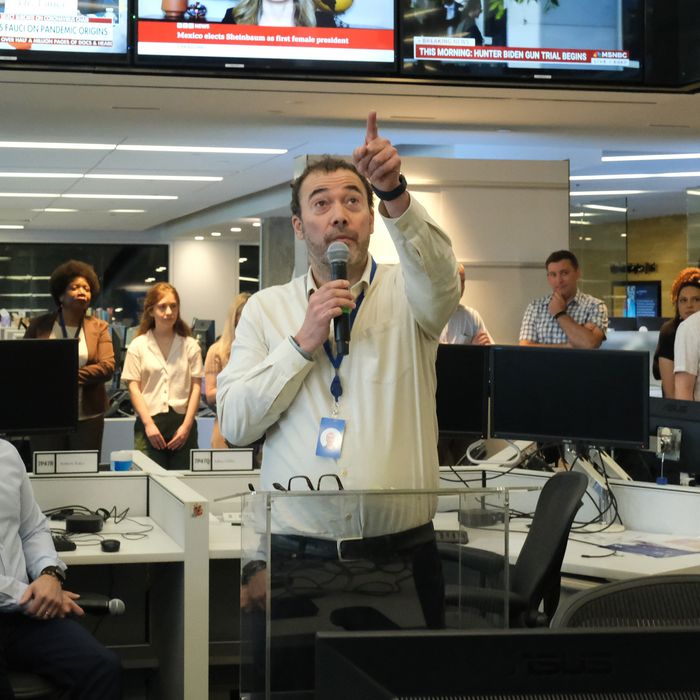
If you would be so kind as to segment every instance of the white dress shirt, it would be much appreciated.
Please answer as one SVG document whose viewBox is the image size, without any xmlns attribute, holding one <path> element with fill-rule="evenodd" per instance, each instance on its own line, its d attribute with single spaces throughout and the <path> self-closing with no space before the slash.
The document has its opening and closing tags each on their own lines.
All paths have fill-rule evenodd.
<svg viewBox="0 0 700 700">
<path fill-rule="evenodd" d="M 472 344 L 474 337 L 479 333 L 483 331 L 488 337 L 490 343 L 493 344 L 493 339 L 485 325 L 483 319 L 477 310 L 460 304 L 451 316 L 447 324 L 440 335 L 439 342 L 442 344 L 461 344 L 465 345 Z"/>
<path fill-rule="evenodd" d="M 409 208 L 399 219 L 384 219 L 398 251 L 400 266 L 379 265 L 370 286 L 370 260 L 353 294 L 364 288 L 365 297 L 352 329 L 349 355 L 343 359 L 339 372 L 343 388 L 336 417 L 347 421 L 342 451 L 338 459 L 318 457 L 315 452 L 321 418 L 332 416 L 334 402 L 329 388 L 335 372 L 322 346 L 314 352 L 310 362 L 289 341 L 304 321 L 313 280 L 310 274 L 294 279 L 290 283 L 265 289 L 251 297 L 243 312 L 237 330 L 230 361 L 219 376 L 217 398 L 222 435 L 233 444 L 245 445 L 266 434 L 260 488 L 271 491 L 274 481 L 286 485 L 290 477 L 305 473 L 315 484 L 321 473 L 338 473 L 346 489 L 435 489 L 438 485 L 435 360 L 438 336 L 460 299 L 457 267 L 449 239 L 414 199 Z M 365 520 L 362 531 L 398 531 L 428 522 L 433 515 L 427 511 L 385 517 L 374 525 Z"/>
<path fill-rule="evenodd" d="M 0 439 L 0 611 L 11 612 L 18 610 L 18 601 L 25 591 L 30 580 L 37 578 L 42 570 L 48 566 L 57 566 L 65 571 L 65 565 L 57 556 L 46 519 L 35 500 L 25 467 L 15 448 L 8 442 Z"/>
<path fill-rule="evenodd" d="M 192 379 L 203 377 L 203 367 L 200 346 L 194 338 L 175 334 L 167 359 L 163 355 L 151 330 L 145 334 L 135 337 L 129 345 L 121 377 L 124 383 L 134 380 L 140 382 L 140 389 L 151 416 L 167 412 L 171 406 L 177 413 L 185 414 L 189 399 Z"/>
<path fill-rule="evenodd" d="M 679 324 L 674 343 L 674 373 L 683 372 L 696 376 L 700 375 L 700 314 L 695 313 Z M 694 391 L 694 401 L 700 401 L 700 381 L 696 381 Z"/>
</svg>

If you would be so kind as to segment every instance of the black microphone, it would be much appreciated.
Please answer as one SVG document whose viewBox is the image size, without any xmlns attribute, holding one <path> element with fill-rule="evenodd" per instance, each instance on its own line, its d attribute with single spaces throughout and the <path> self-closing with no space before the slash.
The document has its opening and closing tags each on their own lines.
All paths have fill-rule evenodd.
<svg viewBox="0 0 700 700">
<path fill-rule="evenodd" d="M 348 247 L 345 243 L 338 241 L 334 241 L 329 246 L 327 250 L 327 257 L 331 270 L 331 280 L 344 279 L 348 279 L 347 270 L 347 264 L 350 252 Z M 350 329 L 350 308 L 344 308 L 342 314 L 334 319 L 334 336 L 338 355 L 349 355 Z"/>
<path fill-rule="evenodd" d="M 97 594 L 85 594 L 75 601 L 86 613 L 96 615 L 122 615 L 125 611 L 125 603 L 119 598 L 110 599 L 106 596 Z"/>
</svg>

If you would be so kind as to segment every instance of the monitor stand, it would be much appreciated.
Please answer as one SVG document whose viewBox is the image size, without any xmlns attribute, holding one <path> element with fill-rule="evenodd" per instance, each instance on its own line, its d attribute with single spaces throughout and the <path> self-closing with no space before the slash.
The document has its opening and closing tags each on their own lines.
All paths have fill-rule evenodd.
<svg viewBox="0 0 700 700">
<path fill-rule="evenodd" d="M 625 531 L 625 526 L 619 522 L 614 522 L 615 514 L 612 510 L 609 488 L 606 479 L 587 458 L 579 455 L 572 443 L 564 442 L 563 447 L 564 460 L 569 470 L 576 469 L 584 472 L 589 477 L 589 485 L 598 498 L 598 507 L 603 515 L 598 517 L 595 521 L 583 527 L 576 528 L 576 532 L 583 532 L 594 533 L 603 531 L 607 533 L 620 533 Z M 599 458 L 601 451 L 595 450 Z"/>
</svg>

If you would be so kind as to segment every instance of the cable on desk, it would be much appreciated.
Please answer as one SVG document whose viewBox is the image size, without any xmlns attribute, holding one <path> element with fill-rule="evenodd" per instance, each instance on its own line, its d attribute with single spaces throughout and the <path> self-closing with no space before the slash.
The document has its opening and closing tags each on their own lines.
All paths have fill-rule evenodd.
<svg viewBox="0 0 700 700">
<path fill-rule="evenodd" d="M 608 549 L 608 545 L 601 544 L 569 536 L 568 540 L 575 543 L 584 544 L 590 546 L 604 549 Z M 615 550 L 606 552 L 606 554 L 581 554 L 580 556 L 583 558 L 606 558 L 612 556 L 616 556 L 621 553 Z"/>
</svg>

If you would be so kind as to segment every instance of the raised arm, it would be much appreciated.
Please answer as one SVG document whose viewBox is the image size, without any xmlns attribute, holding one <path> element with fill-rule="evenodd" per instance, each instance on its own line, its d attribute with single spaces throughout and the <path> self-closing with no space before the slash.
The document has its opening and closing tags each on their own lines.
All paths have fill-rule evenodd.
<svg viewBox="0 0 700 700">
<path fill-rule="evenodd" d="M 406 184 L 401 175 L 401 160 L 397 151 L 390 141 L 379 134 L 376 112 L 370 112 L 368 117 L 364 144 L 355 149 L 353 157 L 356 168 L 367 178 L 382 201 L 379 208 L 396 247 L 404 277 L 405 291 L 414 317 L 418 325 L 430 336 L 437 339 L 459 301 L 460 286 L 456 260 L 448 237 L 417 201 L 413 201 L 407 189 L 393 199 L 385 199 L 387 193 L 392 193 Z"/>
</svg>

